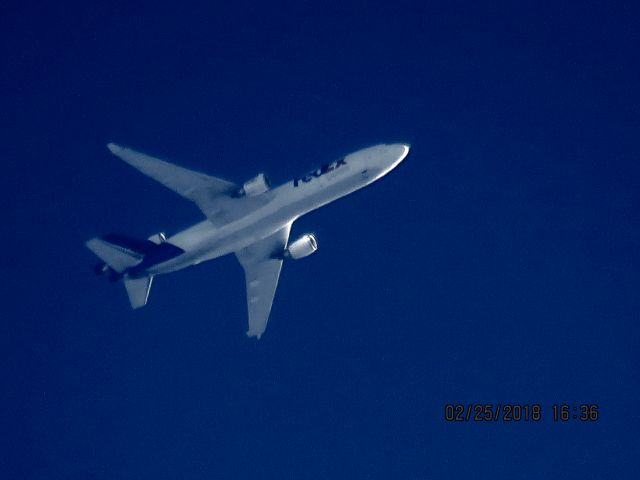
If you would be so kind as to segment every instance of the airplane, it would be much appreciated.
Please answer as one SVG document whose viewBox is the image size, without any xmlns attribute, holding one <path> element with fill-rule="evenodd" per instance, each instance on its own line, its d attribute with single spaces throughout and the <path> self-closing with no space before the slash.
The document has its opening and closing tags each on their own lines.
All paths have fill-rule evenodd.
<svg viewBox="0 0 640 480">
<path fill-rule="evenodd" d="M 108 234 L 88 240 L 85 245 L 104 262 L 95 267 L 96 274 L 106 274 L 112 282 L 122 279 L 132 308 L 136 309 L 146 305 L 153 279 L 157 275 L 171 273 L 233 252 L 244 269 L 248 310 L 248 336 L 260 339 L 266 328 L 284 259 L 300 259 L 315 253 L 318 248 L 317 238 L 310 232 L 289 243 L 289 235 L 293 222 L 305 214 L 370 184 L 390 172 L 408 155 L 410 146 L 406 144 L 382 144 L 359 150 L 272 189 L 266 175 L 262 173 L 240 185 L 185 168 L 110 142 L 107 147 L 114 155 L 146 175 L 196 204 L 207 218 L 169 238 L 163 233 L 154 234 L 145 241 L 117 234 Z"/>
</svg>

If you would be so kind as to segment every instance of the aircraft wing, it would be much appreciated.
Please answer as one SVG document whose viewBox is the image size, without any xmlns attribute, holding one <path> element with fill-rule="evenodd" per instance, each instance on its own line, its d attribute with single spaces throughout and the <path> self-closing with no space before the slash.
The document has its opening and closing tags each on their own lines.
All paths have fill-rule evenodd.
<svg viewBox="0 0 640 480">
<path fill-rule="evenodd" d="M 107 147 L 113 154 L 146 175 L 161 183 L 182 196 L 195 202 L 200 198 L 203 189 L 212 194 L 221 194 L 230 193 L 238 188 L 234 183 L 198 172 L 189 170 L 184 168 L 136 151 L 110 142 Z"/>
<path fill-rule="evenodd" d="M 291 222 L 270 236 L 255 243 L 235 253 L 245 273 L 249 324 L 247 335 L 260 338 L 266 328 L 278 282 L 283 260 L 279 256 L 286 248 L 291 227 Z"/>
<path fill-rule="evenodd" d="M 233 198 L 232 196 L 239 188 L 235 183 L 184 168 L 134 150 L 109 142 L 107 147 L 115 155 L 144 174 L 157 181 L 180 195 L 196 203 L 206 216 L 216 225 L 220 225 L 246 213 L 257 206 L 256 203 L 262 204 L 270 198 L 268 196 L 262 199 L 244 198 Z"/>
</svg>

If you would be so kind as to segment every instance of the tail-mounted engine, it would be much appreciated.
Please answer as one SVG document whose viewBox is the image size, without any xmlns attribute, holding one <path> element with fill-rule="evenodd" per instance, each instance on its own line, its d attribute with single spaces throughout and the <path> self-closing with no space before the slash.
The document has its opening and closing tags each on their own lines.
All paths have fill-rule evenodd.
<svg viewBox="0 0 640 480">
<path fill-rule="evenodd" d="M 318 248 L 317 240 L 313 234 L 305 234 L 290 244 L 284 253 L 284 258 L 300 259 L 308 256 L 316 252 Z"/>
<path fill-rule="evenodd" d="M 240 197 L 244 196 L 251 197 L 257 196 L 269 190 L 271 185 L 269 179 L 264 173 L 260 173 L 260 174 L 244 183 L 235 196 Z"/>
<path fill-rule="evenodd" d="M 165 232 L 161 232 L 148 237 L 148 240 L 158 245 L 167 241 L 167 238 Z"/>
</svg>

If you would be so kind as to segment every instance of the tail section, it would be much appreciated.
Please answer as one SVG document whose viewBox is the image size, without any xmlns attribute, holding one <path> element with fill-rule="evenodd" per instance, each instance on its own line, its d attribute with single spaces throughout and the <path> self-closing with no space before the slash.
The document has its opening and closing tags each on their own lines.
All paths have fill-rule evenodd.
<svg viewBox="0 0 640 480">
<path fill-rule="evenodd" d="M 123 279 L 124 283 L 132 308 L 137 309 L 146 305 L 154 276 L 139 276 L 130 277 L 128 272 L 134 267 L 142 263 L 145 256 L 165 238 L 163 234 L 159 234 L 150 240 L 139 240 L 115 234 L 109 234 L 86 241 L 86 246 L 105 263 L 97 266 L 94 271 L 99 274 L 108 274 L 111 280 Z M 141 269 L 144 270 L 144 265 L 140 265 Z"/>
</svg>

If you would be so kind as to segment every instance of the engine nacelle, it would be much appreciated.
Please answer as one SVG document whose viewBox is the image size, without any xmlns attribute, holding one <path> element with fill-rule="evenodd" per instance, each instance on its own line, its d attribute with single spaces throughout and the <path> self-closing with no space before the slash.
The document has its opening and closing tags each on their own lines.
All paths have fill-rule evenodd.
<svg viewBox="0 0 640 480">
<path fill-rule="evenodd" d="M 289 245 L 285 252 L 285 257 L 297 260 L 308 256 L 316 252 L 318 248 L 317 241 L 313 234 L 305 234 L 290 244 Z"/>
<path fill-rule="evenodd" d="M 166 235 L 164 232 L 160 232 L 149 237 L 148 240 L 158 245 L 167 241 Z"/>
<path fill-rule="evenodd" d="M 238 196 L 246 196 L 251 197 L 259 195 L 269 190 L 270 188 L 270 183 L 268 177 L 263 173 L 261 173 L 252 179 L 244 183 L 240 191 L 238 192 Z"/>
</svg>

